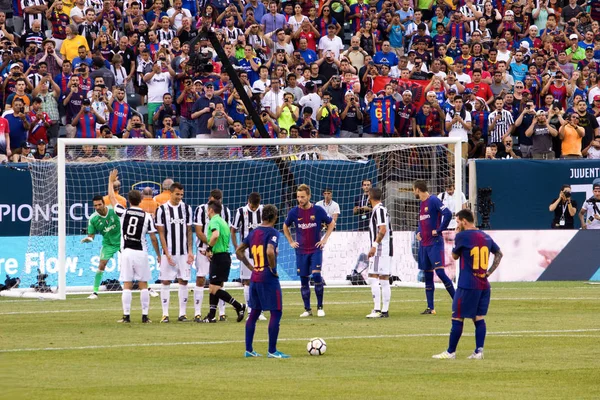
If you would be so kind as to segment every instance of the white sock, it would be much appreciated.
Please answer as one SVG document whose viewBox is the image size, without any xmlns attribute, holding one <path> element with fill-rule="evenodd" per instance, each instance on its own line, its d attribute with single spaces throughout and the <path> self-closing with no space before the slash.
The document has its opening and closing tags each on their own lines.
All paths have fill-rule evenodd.
<svg viewBox="0 0 600 400">
<path fill-rule="evenodd" d="M 130 315 L 131 308 L 132 294 L 131 290 L 127 289 L 124 289 L 122 293 L 122 298 L 123 314 L 126 315 Z"/>
<path fill-rule="evenodd" d="M 162 312 L 163 316 L 168 316 L 169 314 L 170 292 L 170 285 L 164 285 L 164 283 L 161 287 L 161 292 Z"/>
<path fill-rule="evenodd" d="M 250 295 L 249 289 L 249 285 L 247 286 L 243 286 L 244 296 L 246 305 L 247 304 L 249 304 L 249 293 Z M 248 316 L 251 310 L 249 306 L 247 309 Z"/>
<path fill-rule="evenodd" d="M 195 314 L 193 315 L 201 315 L 201 310 L 203 301 L 204 293 L 204 287 L 200 287 L 196 286 L 194 289 L 194 306 Z"/>
<path fill-rule="evenodd" d="M 225 315 L 225 302 L 223 300 L 219 300 L 218 306 L 219 310 L 219 316 L 221 316 Z"/>
<path fill-rule="evenodd" d="M 370 278 L 371 282 L 371 289 L 374 302 L 374 310 L 381 310 L 381 304 L 380 306 L 381 298 L 380 287 L 378 278 Z"/>
<path fill-rule="evenodd" d="M 386 280 L 380 280 L 380 284 L 382 289 L 382 295 L 383 301 L 382 312 L 388 312 L 391 298 L 391 289 L 390 284 L 388 279 L 384 279 Z"/>
<path fill-rule="evenodd" d="M 184 285 L 180 284 L 179 287 L 179 316 L 181 316 L 186 315 L 186 311 L 188 298 L 188 290 L 187 285 Z"/>
<path fill-rule="evenodd" d="M 142 310 L 142 315 L 148 315 L 149 309 L 150 299 L 149 290 L 147 289 L 142 289 L 140 293 L 140 298 Z"/>
</svg>

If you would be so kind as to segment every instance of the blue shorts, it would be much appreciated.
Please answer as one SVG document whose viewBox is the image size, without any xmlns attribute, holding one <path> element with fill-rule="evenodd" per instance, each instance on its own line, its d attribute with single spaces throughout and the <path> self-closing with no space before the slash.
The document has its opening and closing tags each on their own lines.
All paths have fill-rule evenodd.
<svg viewBox="0 0 600 400">
<path fill-rule="evenodd" d="M 279 280 L 271 282 L 251 282 L 249 289 L 249 304 L 250 308 L 263 311 L 267 311 L 282 310 L 282 294 Z"/>
<path fill-rule="evenodd" d="M 301 254 L 297 253 L 296 256 L 297 272 L 298 276 L 304 277 L 309 276 L 314 272 L 311 271 L 321 271 L 322 265 L 322 251 L 318 251 L 311 254 Z"/>
<path fill-rule="evenodd" d="M 420 246 L 418 256 L 418 269 L 426 271 L 433 270 L 437 268 L 444 268 L 444 244 L 442 240 L 438 243 L 434 244 L 430 246 Z"/>
<path fill-rule="evenodd" d="M 467 318 L 472 319 L 478 316 L 486 316 L 489 306 L 491 293 L 490 289 L 478 290 L 480 289 L 465 289 L 458 287 L 453 300 L 452 309 L 452 318 Z"/>
</svg>

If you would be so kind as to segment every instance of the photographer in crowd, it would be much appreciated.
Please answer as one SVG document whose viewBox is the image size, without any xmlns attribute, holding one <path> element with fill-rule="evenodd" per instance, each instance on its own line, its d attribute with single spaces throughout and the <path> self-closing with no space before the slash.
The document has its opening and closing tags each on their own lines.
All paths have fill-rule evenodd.
<svg viewBox="0 0 600 400">
<path fill-rule="evenodd" d="M 553 200 L 549 207 L 549 211 L 555 213 L 552 221 L 551 228 L 556 229 L 574 229 L 574 217 L 577 207 L 576 201 L 571 198 L 571 185 L 563 185 L 557 199 Z"/>
</svg>

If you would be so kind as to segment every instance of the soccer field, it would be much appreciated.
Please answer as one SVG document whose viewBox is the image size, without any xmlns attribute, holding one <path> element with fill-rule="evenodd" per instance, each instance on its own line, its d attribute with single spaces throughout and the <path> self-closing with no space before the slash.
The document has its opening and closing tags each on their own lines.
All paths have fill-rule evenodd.
<svg viewBox="0 0 600 400">
<path fill-rule="evenodd" d="M 367 320 L 364 316 L 373 308 L 369 288 L 325 288 L 326 318 L 298 319 L 303 309 L 299 289 L 284 289 L 284 310 L 278 348 L 293 356 L 289 360 L 244 358 L 244 324 L 232 321 L 214 324 L 177 323 L 159 324 L 160 308 L 159 298 L 152 298 L 150 315 L 154 324 L 142 325 L 140 321 L 139 294 L 134 293 L 132 323 L 127 325 L 116 324 L 121 315 L 121 295 L 105 294 L 97 301 L 86 300 L 84 296 L 69 296 L 67 301 L 19 300 L 0 298 L 0 359 L 2 363 L 0 399 L 60 399 L 181 398 L 185 396 L 232 399 L 392 398 L 399 399 L 451 399 L 466 398 L 489 399 L 598 399 L 600 319 L 600 287 L 579 282 L 493 284 L 484 360 L 466 360 L 474 349 L 473 324 L 468 320 L 454 360 L 433 360 L 431 356 L 446 349 L 450 327 L 450 300 L 445 290 L 436 290 L 438 315 L 419 315 L 426 306 L 423 289 L 393 288 L 389 319 Z M 328 346 L 327 353 L 319 357 L 309 356 L 306 351 L 307 339 L 316 336 L 324 338 Z M 266 356 L 267 322 L 258 322 L 254 349 Z M 177 292 L 172 292 L 172 305 L 177 305 Z M 240 290 L 231 290 L 233 296 L 242 297 Z M 228 306 L 228 312 L 232 319 L 234 311 Z M 177 310 L 172 307 L 171 316 L 176 316 Z"/>
</svg>

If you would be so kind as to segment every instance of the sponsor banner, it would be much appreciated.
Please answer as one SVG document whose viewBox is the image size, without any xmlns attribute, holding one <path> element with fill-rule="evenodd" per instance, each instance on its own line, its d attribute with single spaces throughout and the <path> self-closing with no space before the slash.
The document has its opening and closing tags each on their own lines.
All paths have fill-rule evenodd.
<svg viewBox="0 0 600 400">
<path fill-rule="evenodd" d="M 592 183 L 600 177 L 600 160 L 519 160 L 476 160 L 476 188 L 491 188 L 494 210 L 491 214 L 491 227 L 496 230 L 503 229 L 549 229 L 554 215 L 547 207 L 557 198 L 563 184 L 571 184 L 572 192 L 572 197 L 576 202 L 579 211 L 584 201 L 592 196 Z M 579 217 L 575 216 L 575 228 L 580 227 Z"/>
<path fill-rule="evenodd" d="M 533 281 L 540 280 L 600 280 L 600 246 L 589 246 L 598 242 L 599 231 L 544 230 L 540 231 L 488 231 L 505 254 L 500 266 L 490 278 L 492 282 Z M 48 274 L 47 283 L 54 286 L 57 281 L 57 237 L 40 237 L 33 239 L 37 242 L 35 247 L 44 251 L 28 251 L 28 237 L 6 237 L 2 239 L 3 249 L 0 259 L 0 276 L 7 275 L 22 278 L 22 288 L 35 283 L 38 269 Z M 366 277 L 368 263 L 364 262 L 370 243 L 367 232 L 333 232 L 324 251 L 322 272 L 326 281 L 343 281 L 355 268 Z M 85 244 L 79 242 L 85 236 L 69 236 L 67 243 L 67 286 L 91 286 L 99 262 L 100 240 Z M 391 272 L 403 282 L 417 282 L 419 273 L 416 256 L 418 247 L 414 232 L 394 232 L 394 254 Z M 282 281 L 297 281 L 295 252 L 281 236 L 278 252 L 278 272 Z M 454 261 L 451 256 L 455 232 L 446 232 L 444 236 L 445 242 L 445 265 L 447 274 L 453 279 L 456 273 Z M 116 255 L 107 265 L 104 279 L 119 279 L 118 257 Z M 153 281 L 158 280 L 158 269 L 154 253 L 150 249 L 149 260 Z M 239 278 L 240 263 L 233 255 L 230 281 Z M 192 281 L 196 271 L 192 269 Z"/>
</svg>

